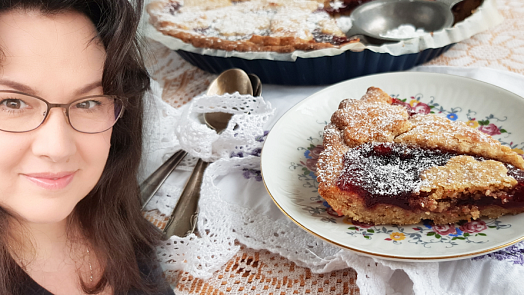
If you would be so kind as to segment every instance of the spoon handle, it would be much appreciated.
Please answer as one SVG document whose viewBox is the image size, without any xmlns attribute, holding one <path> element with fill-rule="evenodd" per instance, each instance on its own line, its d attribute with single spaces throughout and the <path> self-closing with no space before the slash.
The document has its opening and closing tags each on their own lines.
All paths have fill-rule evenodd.
<svg viewBox="0 0 524 295">
<path fill-rule="evenodd" d="M 145 180 L 140 184 L 140 190 L 142 206 L 142 211 L 154 195 L 172 172 L 174 170 L 187 154 L 184 150 L 180 150 L 175 153 L 165 162 L 158 168 Z"/>
<path fill-rule="evenodd" d="M 199 159 L 196 164 L 191 175 L 188 180 L 180 197 L 163 231 L 164 239 L 168 239 L 174 235 L 181 237 L 184 237 L 194 232 L 196 227 L 196 221 L 198 213 L 198 203 L 200 196 L 200 190 L 205 170 L 209 163 Z"/>
</svg>

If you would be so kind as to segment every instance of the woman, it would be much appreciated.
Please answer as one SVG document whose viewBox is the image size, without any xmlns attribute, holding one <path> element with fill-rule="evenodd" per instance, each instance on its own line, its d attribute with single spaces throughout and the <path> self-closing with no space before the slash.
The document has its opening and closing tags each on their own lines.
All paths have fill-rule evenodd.
<svg viewBox="0 0 524 295">
<path fill-rule="evenodd" d="M 136 176 L 141 154 L 142 98 L 149 85 L 149 78 L 142 62 L 135 35 L 142 5 L 141 0 L 133 7 L 128 0 L 8 0 L 0 3 L 0 294 L 173 294 L 155 263 L 153 249 L 160 235 L 140 214 L 139 194 Z"/>
</svg>

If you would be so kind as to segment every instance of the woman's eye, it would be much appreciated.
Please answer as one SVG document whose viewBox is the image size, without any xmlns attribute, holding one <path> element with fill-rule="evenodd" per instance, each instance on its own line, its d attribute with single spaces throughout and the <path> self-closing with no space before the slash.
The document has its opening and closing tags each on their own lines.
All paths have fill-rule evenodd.
<svg viewBox="0 0 524 295">
<path fill-rule="evenodd" d="M 76 108 L 81 109 L 90 109 L 95 107 L 101 104 L 100 103 L 100 102 L 93 100 L 86 100 L 88 101 L 83 101 L 76 104 Z"/>
<path fill-rule="evenodd" d="M 6 108 L 16 110 L 22 109 L 28 106 L 27 105 L 24 101 L 23 101 L 19 99 L 3 99 L 5 100 L 1 101 L 1 104 L 5 106 Z"/>
</svg>

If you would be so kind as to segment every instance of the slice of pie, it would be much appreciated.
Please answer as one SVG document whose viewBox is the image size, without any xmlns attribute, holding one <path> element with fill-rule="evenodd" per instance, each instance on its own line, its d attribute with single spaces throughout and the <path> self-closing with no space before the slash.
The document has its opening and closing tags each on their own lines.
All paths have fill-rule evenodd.
<svg viewBox="0 0 524 295">
<path fill-rule="evenodd" d="M 404 103 L 392 98 L 380 89 L 371 87 L 360 100 L 347 99 L 342 101 L 324 130 L 323 150 L 317 163 L 317 177 L 320 194 L 337 213 L 361 222 L 377 224 L 413 224 L 425 219 L 431 220 L 436 224 L 443 224 L 486 217 L 495 218 L 505 214 L 515 214 L 524 212 L 524 159 L 518 154 L 491 137 L 458 121 L 453 121 L 430 114 L 426 115 L 416 114 Z"/>
</svg>

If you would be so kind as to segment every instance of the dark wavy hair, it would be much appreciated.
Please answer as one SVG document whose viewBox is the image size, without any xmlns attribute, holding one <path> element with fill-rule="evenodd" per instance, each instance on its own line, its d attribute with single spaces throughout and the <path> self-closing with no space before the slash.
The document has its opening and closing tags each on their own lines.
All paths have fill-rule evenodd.
<svg viewBox="0 0 524 295">
<path fill-rule="evenodd" d="M 97 294 L 109 285 L 118 294 L 122 292 L 126 295 L 128 290 L 138 290 L 148 294 L 157 293 L 156 286 L 142 278 L 139 268 L 139 262 L 154 259 L 154 247 L 160 238 L 160 234 L 141 214 L 137 176 L 142 147 L 143 98 L 150 85 L 149 76 L 144 65 L 136 32 L 143 6 L 143 0 L 136 0 L 133 4 L 128 0 L 0 0 L 0 13 L 17 9 L 39 11 L 45 15 L 51 15 L 69 11 L 75 11 L 86 15 L 94 24 L 98 33 L 97 37 L 104 45 L 107 56 L 104 66 L 102 82 L 104 93 L 119 96 L 125 98 L 125 112 L 113 128 L 109 156 L 100 180 L 89 194 L 78 203 L 70 217 L 72 223 L 77 224 L 97 255 L 104 270 L 101 280 L 94 286 L 81 285 L 86 293 Z M 0 207 L 0 294 L 19 294 L 24 283 L 20 278 L 27 277 L 9 253 L 7 235 L 12 215 Z"/>
</svg>

